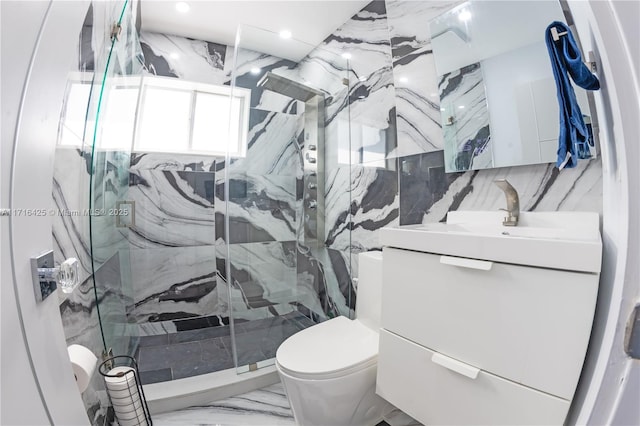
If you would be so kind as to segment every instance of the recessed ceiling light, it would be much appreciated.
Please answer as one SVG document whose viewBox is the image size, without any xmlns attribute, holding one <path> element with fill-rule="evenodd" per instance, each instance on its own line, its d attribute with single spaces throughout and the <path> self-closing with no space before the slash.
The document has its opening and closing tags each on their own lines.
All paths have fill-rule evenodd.
<svg viewBox="0 0 640 426">
<path fill-rule="evenodd" d="M 400 83 L 408 83 L 408 81 L 409 81 L 407 77 L 400 77 L 399 80 Z"/>
<path fill-rule="evenodd" d="M 342 54 L 342 58 L 347 59 L 351 59 L 352 57 L 352 55 L 350 53 L 346 52 Z"/>
<path fill-rule="evenodd" d="M 460 105 L 459 107 L 458 105 L 458 109 L 463 109 L 466 107 L 464 105 Z"/>
<path fill-rule="evenodd" d="M 260 73 L 261 72 L 261 68 L 256 67 L 252 67 L 250 71 L 252 75 L 253 74 L 256 75 Z"/>
<path fill-rule="evenodd" d="M 175 6 L 176 10 L 181 13 L 185 13 L 189 11 L 190 10 L 190 6 L 188 3 L 184 2 L 177 2 Z"/>
<path fill-rule="evenodd" d="M 469 21 L 470 20 L 472 16 L 470 12 L 466 9 L 460 12 L 458 17 L 460 21 L 465 22 Z"/>
<path fill-rule="evenodd" d="M 440 111 L 444 112 L 445 110 L 445 108 L 440 108 Z"/>
<path fill-rule="evenodd" d="M 174 52 L 169 55 L 172 59 L 179 59 L 179 57 L 180 57 L 178 53 Z"/>
<path fill-rule="evenodd" d="M 285 39 L 289 39 L 293 36 L 292 35 L 291 31 L 284 29 L 286 30 L 281 30 L 279 33 L 280 38 Z"/>
<path fill-rule="evenodd" d="M 361 76 L 360 78 L 359 76 L 359 81 L 363 82 L 367 80 L 367 77 L 365 76 Z"/>
</svg>

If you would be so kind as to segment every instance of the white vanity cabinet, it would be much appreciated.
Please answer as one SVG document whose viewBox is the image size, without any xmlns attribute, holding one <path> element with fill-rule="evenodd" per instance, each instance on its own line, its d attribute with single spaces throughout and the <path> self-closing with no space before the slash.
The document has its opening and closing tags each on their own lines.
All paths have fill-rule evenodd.
<svg viewBox="0 0 640 426">
<path fill-rule="evenodd" d="M 383 251 L 384 279 L 377 385 L 378 394 L 424 424 L 488 425 L 563 424 L 577 385 L 584 360 L 591 329 L 600 274 L 589 271 L 551 269 L 386 247 Z"/>
</svg>

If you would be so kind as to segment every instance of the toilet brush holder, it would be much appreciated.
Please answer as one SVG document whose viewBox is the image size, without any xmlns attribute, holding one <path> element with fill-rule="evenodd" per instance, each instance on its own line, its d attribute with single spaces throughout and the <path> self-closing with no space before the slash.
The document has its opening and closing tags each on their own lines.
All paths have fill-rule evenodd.
<svg viewBox="0 0 640 426">
<path fill-rule="evenodd" d="M 99 368 L 99 372 L 103 376 L 107 393 L 114 411 L 115 418 L 120 426 L 152 426 L 152 421 L 142 385 L 140 380 L 137 363 L 134 357 L 123 355 L 119 355 L 110 357 L 103 361 Z"/>
</svg>

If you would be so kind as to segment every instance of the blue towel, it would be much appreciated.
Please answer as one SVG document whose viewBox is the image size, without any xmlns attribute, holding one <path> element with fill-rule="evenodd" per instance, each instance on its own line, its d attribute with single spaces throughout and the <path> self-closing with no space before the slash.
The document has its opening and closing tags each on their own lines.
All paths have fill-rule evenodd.
<svg viewBox="0 0 640 426">
<path fill-rule="evenodd" d="M 578 86 L 588 90 L 596 90 L 600 89 L 600 83 L 583 62 L 580 50 L 568 26 L 561 22 L 555 21 L 546 28 L 545 38 L 555 79 L 560 112 L 560 127 L 557 163 L 556 164 L 559 169 L 576 167 L 579 158 L 583 159 L 591 157 L 588 145 L 589 141 L 589 130 L 585 124 L 573 88 L 569 79 L 569 75 Z M 554 27 L 561 33 L 566 31 L 567 35 L 560 36 L 560 41 L 554 41 L 551 32 Z"/>
</svg>

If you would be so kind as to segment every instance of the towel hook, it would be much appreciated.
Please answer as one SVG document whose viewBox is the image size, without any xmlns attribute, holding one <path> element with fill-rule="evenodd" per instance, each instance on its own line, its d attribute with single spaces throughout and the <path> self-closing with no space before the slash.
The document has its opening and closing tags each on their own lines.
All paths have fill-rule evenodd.
<svg viewBox="0 0 640 426">
<path fill-rule="evenodd" d="M 558 32 L 557 28 L 553 27 L 552 26 L 551 31 L 552 37 L 554 41 L 559 41 L 561 36 L 563 36 L 567 34 L 569 32 Z"/>
<path fill-rule="evenodd" d="M 597 72 L 597 63 L 593 51 L 589 51 L 587 60 L 585 62 L 591 72 Z M 569 33 L 566 31 L 560 33 L 556 27 L 552 27 L 550 30 L 554 41 L 559 41 L 561 36 L 567 35 Z"/>
</svg>

